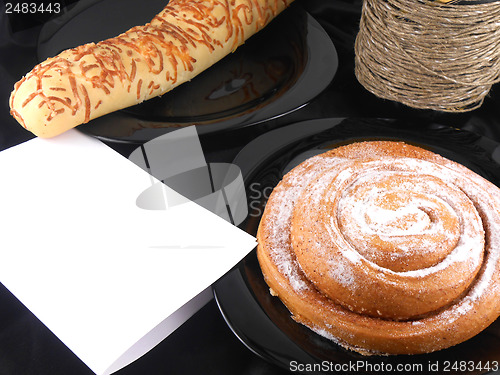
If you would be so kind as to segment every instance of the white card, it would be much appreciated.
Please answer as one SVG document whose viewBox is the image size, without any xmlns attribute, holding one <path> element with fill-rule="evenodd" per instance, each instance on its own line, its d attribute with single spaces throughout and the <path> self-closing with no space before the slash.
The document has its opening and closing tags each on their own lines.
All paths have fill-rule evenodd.
<svg viewBox="0 0 500 375">
<path fill-rule="evenodd" d="M 207 288 L 252 250 L 256 244 L 255 238 L 193 202 L 184 203 L 165 210 L 147 210 L 138 208 L 136 198 L 151 186 L 152 176 L 99 141 L 73 130 L 52 139 L 34 139 L 0 153 L 0 169 L 3 177 L 0 186 L 0 226 L 4 231 L 0 238 L 0 281 L 86 364 L 97 374 L 109 374 L 133 361 L 153 347 L 181 324 L 211 297 Z"/>
</svg>

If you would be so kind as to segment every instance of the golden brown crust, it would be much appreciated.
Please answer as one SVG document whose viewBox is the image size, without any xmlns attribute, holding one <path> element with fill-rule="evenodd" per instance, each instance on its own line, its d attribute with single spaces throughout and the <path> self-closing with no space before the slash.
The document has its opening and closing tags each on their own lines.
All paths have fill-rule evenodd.
<svg viewBox="0 0 500 375">
<path fill-rule="evenodd" d="M 458 344 L 477 334 L 498 318 L 500 309 L 500 189 L 466 168 L 426 150 L 398 142 L 363 142 L 341 147 L 307 160 L 287 174 L 273 192 L 268 202 L 258 230 L 258 257 L 266 282 L 292 313 L 295 320 L 351 349 L 362 353 L 411 354 L 432 352 Z"/>
<path fill-rule="evenodd" d="M 22 126 L 41 137 L 52 137 L 78 125 L 105 114 L 133 105 L 162 94 L 191 79 L 233 51 L 247 39 L 267 25 L 272 19 L 289 5 L 294 0 L 172 0 L 149 24 L 135 27 L 116 37 L 95 44 L 91 43 L 68 50 L 39 64 L 16 84 L 10 98 L 11 113 Z"/>
</svg>

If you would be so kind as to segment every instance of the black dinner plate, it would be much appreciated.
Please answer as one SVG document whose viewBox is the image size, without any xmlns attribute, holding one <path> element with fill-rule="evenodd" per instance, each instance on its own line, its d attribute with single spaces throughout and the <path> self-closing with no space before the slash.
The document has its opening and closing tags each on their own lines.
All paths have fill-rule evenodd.
<svg viewBox="0 0 500 375">
<path fill-rule="evenodd" d="M 307 104 L 330 84 L 338 67 L 337 52 L 329 36 L 315 20 L 298 4 L 293 4 L 262 30 L 253 36 L 241 47 L 190 81 L 159 97 L 151 99 L 140 104 L 99 118 L 77 128 L 83 132 L 108 142 L 143 143 L 183 126 L 198 125 L 199 134 L 205 134 L 254 125 L 282 116 L 301 108 Z M 88 4 L 46 24 L 40 34 L 38 45 L 39 60 L 55 55 L 65 49 L 91 41 L 97 41 L 117 35 L 132 26 L 145 23 L 165 5 L 165 0 L 149 0 L 144 9 L 138 9 L 136 0 L 84 0 Z M 101 20 L 98 27 L 88 27 Z"/>
<path fill-rule="evenodd" d="M 214 294 L 222 315 L 233 332 L 248 348 L 261 357 L 281 367 L 295 372 L 314 373 L 341 373 L 372 374 L 395 371 L 412 374 L 473 374 L 492 373 L 500 364 L 500 319 L 474 338 L 454 347 L 430 354 L 406 356 L 372 356 L 366 357 L 344 349 L 295 322 L 279 299 L 271 296 L 265 283 L 254 251 L 214 285 Z M 248 196 L 249 216 L 240 227 L 255 236 L 266 199 L 286 172 L 307 158 L 337 146 L 355 141 L 372 140 L 401 140 L 430 150 L 458 162 L 500 186 L 500 144 L 483 136 L 467 131 L 432 122 L 386 119 L 321 119 L 298 123 L 268 132 L 248 144 L 233 161 L 242 169 Z"/>
</svg>

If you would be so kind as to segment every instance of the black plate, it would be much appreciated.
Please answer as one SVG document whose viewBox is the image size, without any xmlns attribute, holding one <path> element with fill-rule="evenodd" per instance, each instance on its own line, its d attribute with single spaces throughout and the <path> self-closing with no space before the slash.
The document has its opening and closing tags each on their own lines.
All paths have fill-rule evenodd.
<svg viewBox="0 0 500 375">
<path fill-rule="evenodd" d="M 446 350 L 424 355 L 402 356 L 376 356 L 366 357 L 344 349 L 293 321 L 288 311 L 278 299 L 271 296 L 261 274 L 254 250 L 239 264 L 214 285 L 214 294 L 223 316 L 235 335 L 251 350 L 261 357 L 286 369 L 293 370 L 299 368 L 292 363 L 325 366 L 322 370 L 342 370 L 342 373 L 372 374 L 384 372 L 390 367 L 394 372 L 400 366 L 408 366 L 400 373 L 431 374 L 470 374 L 489 373 L 487 366 L 488 360 L 492 371 L 495 360 L 500 364 L 500 318 L 486 330 L 466 342 Z M 307 158 L 342 144 L 357 141 L 378 139 L 401 140 L 426 148 L 462 164 L 500 186 L 500 144 L 477 134 L 434 123 L 413 123 L 407 120 L 371 119 L 323 119 L 304 122 L 271 131 L 256 139 L 245 147 L 234 161 L 242 170 L 249 200 L 249 217 L 241 227 L 249 233 L 255 235 L 267 197 L 286 172 Z M 468 371 L 469 367 L 453 370 L 453 364 L 475 366 L 476 371 Z M 361 364 L 361 368 L 348 367 L 354 364 Z M 310 368 L 304 368 L 306 373 L 312 373 Z M 483 371 L 477 371 L 482 365 Z"/>
<path fill-rule="evenodd" d="M 189 82 L 162 96 L 94 120 L 77 128 L 83 132 L 106 141 L 144 143 L 179 127 L 197 124 L 200 135 L 257 124 L 285 115 L 302 107 L 324 90 L 332 80 L 339 65 L 336 50 L 328 35 L 314 19 L 297 4 L 293 4 L 263 30 L 250 38 L 243 46 Z M 65 49 L 90 41 L 98 41 L 118 34 L 131 26 L 145 23 L 164 5 L 164 0 L 148 0 L 146 10 L 138 9 L 136 0 L 86 0 L 88 5 L 46 24 L 42 30 L 38 45 L 38 53 L 40 61 Z M 98 28 L 89 28 L 88 25 L 96 23 L 96 19 L 101 21 Z"/>
</svg>

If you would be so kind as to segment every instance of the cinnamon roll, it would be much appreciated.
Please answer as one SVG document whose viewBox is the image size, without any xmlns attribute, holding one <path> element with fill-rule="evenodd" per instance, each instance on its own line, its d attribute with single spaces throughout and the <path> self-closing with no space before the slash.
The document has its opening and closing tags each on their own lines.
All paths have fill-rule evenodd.
<svg viewBox="0 0 500 375">
<path fill-rule="evenodd" d="M 257 234 L 259 263 L 272 294 L 278 296 L 290 311 L 296 321 L 345 347 L 363 354 L 409 354 L 428 353 L 456 345 L 476 335 L 500 316 L 500 189 L 464 166 L 424 149 L 399 142 L 377 141 L 355 143 L 337 148 L 306 160 L 284 176 L 269 198 Z"/>
</svg>

